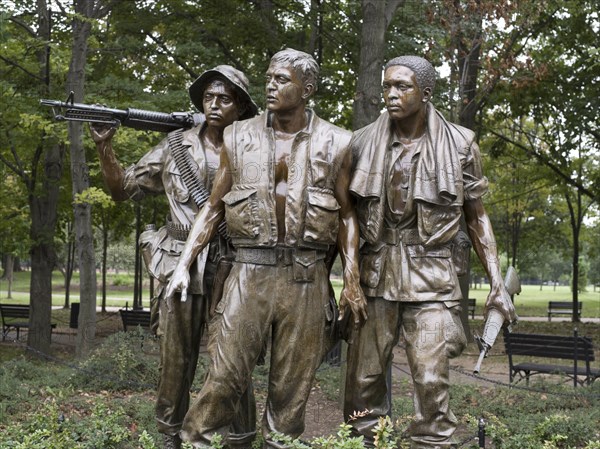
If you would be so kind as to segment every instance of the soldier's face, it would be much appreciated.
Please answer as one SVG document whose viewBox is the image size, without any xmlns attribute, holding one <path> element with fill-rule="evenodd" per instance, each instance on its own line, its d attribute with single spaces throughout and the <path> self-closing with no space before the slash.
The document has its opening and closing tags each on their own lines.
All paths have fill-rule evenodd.
<svg viewBox="0 0 600 449">
<path fill-rule="evenodd" d="M 392 120 L 401 120 L 413 115 L 423 108 L 429 98 L 430 91 L 427 87 L 424 92 L 418 86 L 414 72 L 410 68 L 403 66 L 391 66 L 384 72 L 383 87 L 384 100 L 389 114 Z"/>
<path fill-rule="evenodd" d="M 203 94 L 203 102 L 204 112 L 208 126 L 220 128 L 224 128 L 232 123 L 240 117 L 239 109 L 233 89 L 220 80 L 215 80 L 208 85 Z"/>
<path fill-rule="evenodd" d="M 275 112 L 284 112 L 293 110 L 304 104 L 306 97 L 304 96 L 306 89 L 303 82 L 294 68 L 288 65 L 277 63 L 272 63 L 269 67 L 266 74 L 266 108 Z"/>
</svg>

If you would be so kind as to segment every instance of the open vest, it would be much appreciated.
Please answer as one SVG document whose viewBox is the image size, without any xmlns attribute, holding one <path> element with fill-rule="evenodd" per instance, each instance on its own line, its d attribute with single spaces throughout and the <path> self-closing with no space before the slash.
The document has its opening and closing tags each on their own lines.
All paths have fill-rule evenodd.
<svg viewBox="0 0 600 449">
<path fill-rule="evenodd" d="M 334 187 L 340 167 L 348 149 L 351 133 L 322 120 L 308 109 L 308 127 L 298 133 L 294 140 L 288 164 L 288 188 L 286 198 L 285 228 L 286 232 L 284 246 L 324 250 L 337 242 L 340 206 L 334 195 Z M 236 247 L 274 247 L 278 241 L 275 195 L 275 139 L 269 111 L 259 116 L 242 122 L 236 122 L 225 130 L 225 142 L 229 151 L 233 182 L 231 191 L 222 198 L 225 204 L 225 217 L 232 242 Z"/>
</svg>

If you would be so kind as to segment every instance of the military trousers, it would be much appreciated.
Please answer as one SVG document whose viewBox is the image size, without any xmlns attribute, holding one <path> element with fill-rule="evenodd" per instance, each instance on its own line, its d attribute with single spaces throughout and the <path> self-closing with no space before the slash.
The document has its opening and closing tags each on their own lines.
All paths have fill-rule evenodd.
<svg viewBox="0 0 600 449">
<path fill-rule="evenodd" d="M 272 438 L 272 433 L 276 432 L 295 438 L 301 435 L 304 430 L 305 409 L 316 371 L 322 359 L 328 299 L 328 277 L 326 267 L 322 260 L 315 261 L 313 281 L 299 283 L 294 279 L 293 266 L 280 261 L 275 266 L 235 262 L 224 288 L 223 299 L 216 310 L 218 319 L 211 322 L 210 341 L 209 346 L 211 363 L 208 375 L 199 395 L 186 415 L 180 435 L 184 441 L 192 442 L 195 447 L 208 447 L 214 435 L 219 434 L 226 437 L 240 397 L 247 386 L 266 339 L 271 335 L 270 369 L 267 398 L 262 427 L 267 447 L 285 447 Z"/>
<path fill-rule="evenodd" d="M 387 373 L 393 359 L 393 348 L 397 345 L 401 331 L 406 348 L 406 354 L 413 381 L 413 394 L 415 418 L 409 429 L 412 449 L 437 449 L 453 447 L 452 437 L 457 425 L 457 420 L 449 408 L 449 359 L 459 355 L 467 344 L 460 318 L 459 306 L 450 307 L 443 302 L 398 302 L 369 297 L 367 301 L 368 319 L 363 327 L 354 331 L 347 353 L 347 373 L 345 389 L 344 412 L 345 420 L 352 424 L 354 436 L 363 435 L 366 446 L 374 447 L 374 429 L 380 417 L 391 415 L 391 405 L 388 392 Z M 348 419 L 355 412 L 370 411 L 354 420 Z"/>
<path fill-rule="evenodd" d="M 207 319 L 206 315 L 209 305 L 204 295 L 194 295 L 186 301 L 174 300 L 168 305 L 162 297 L 159 301 L 159 322 L 157 334 L 160 339 L 160 375 L 155 412 L 158 431 L 168 435 L 178 435 L 190 404 L 190 391 L 194 378 L 198 361 L 201 340 Z M 230 441 L 232 447 L 249 448 L 256 432 L 256 414 L 253 390 L 251 382 L 240 398 L 240 403 L 236 410 L 236 414 L 232 422 Z"/>
</svg>

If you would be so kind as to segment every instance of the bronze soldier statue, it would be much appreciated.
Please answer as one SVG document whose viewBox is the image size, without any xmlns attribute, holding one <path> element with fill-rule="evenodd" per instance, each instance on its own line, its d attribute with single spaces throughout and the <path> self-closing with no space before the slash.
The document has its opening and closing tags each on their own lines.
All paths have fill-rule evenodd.
<svg viewBox="0 0 600 449">
<path fill-rule="evenodd" d="M 459 232 L 461 213 L 465 217 L 469 236 L 491 282 L 491 290 L 486 303 L 486 312 L 493 308 L 498 309 L 509 323 L 516 319 L 514 308 L 503 284 L 492 227 L 481 200 L 488 183 L 482 172 L 480 153 L 472 131 L 446 121 L 430 102 L 437 74 L 429 62 L 420 57 L 403 56 L 390 60 L 385 66 L 383 89 L 386 111 L 373 123 L 355 132 L 350 145 L 354 160 L 350 189 L 356 200 L 361 236 L 365 242 L 361 249 L 361 284 L 366 296 L 369 319 L 363 327 L 355 330 L 349 345 L 344 412 L 346 419 L 355 411 L 369 411 L 351 422 L 355 434 L 363 435 L 368 446 L 373 446 L 373 429 L 381 416 L 389 415 L 391 409 L 386 382 L 386 374 L 392 362 L 392 352 L 402 332 L 414 385 L 415 419 L 409 430 L 413 449 L 453 448 L 452 436 L 456 428 L 456 418 L 449 409 L 449 359 L 460 355 L 467 342 L 459 316 L 461 292 L 453 259 L 453 243 Z"/>
<path fill-rule="evenodd" d="M 177 290 L 184 296 L 190 284 L 189 269 L 194 259 L 214 235 L 217 225 L 224 217 L 236 252 L 236 260 L 224 288 L 223 298 L 216 311 L 223 316 L 214 331 L 209 374 L 199 395 L 187 414 L 181 432 L 182 439 L 200 447 L 208 447 L 214 434 L 226 434 L 241 392 L 245 389 L 265 340 L 270 338 L 271 350 L 268 395 L 261 427 L 268 447 L 284 447 L 271 437 L 276 432 L 296 438 L 304 431 L 305 408 L 317 368 L 321 362 L 329 304 L 328 271 L 324 261 L 329 248 L 337 243 L 344 265 L 344 287 L 340 300 L 343 314 L 349 307 L 357 323 L 365 319 L 365 299 L 359 286 L 358 259 L 358 225 L 348 189 L 351 159 L 348 146 L 351 134 L 319 118 L 306 104 L 317 87 L 318 65 L 310 55 L 289 48 L 273 55 L 266 76 L 266 112 L 255 118 L 233 124 L 225 130 L 221 162 L 209 201 L 197 218 L 167 290 L 167 296 L 178 302 Z"/>
<path fill-rule="evenodd" d="M 223 236 L 215 237 L 203 252 L 194 259 L 188 300 L 174 302 L 168 305 L 164 298 L 164 291 L 201 203 L 198 199 L 210 192 L 222 149 L 224 128 L 237 120 L 246 119 L 256 115 L 257 108 L 248 92 L 248 80 L 242 72 L 228 65 L 221 65 L 203 73 L 189 88 L 190 97 L 195 106 L 205 115 L 205 122 L 191 129 L 174 131 L 126 171 L 120 165 L 114 153 L 111 142 L 116 128 L 91 126 L 91 134 L 96 143 L 104 178 L 113 198 L 118 201 L 130 199 L 138 201 L 148 194 L 166 194 L 169 203 L 170 211 L 166 226 L 157 231 L 146 231 L 140 239 L 148 269 L 159 281 L 156 306 L 153 310 L 153 319 L 158 311 L 158 327 L 156 331 L 161 343 L 160 378 L 157 394 L 156 419 L 159 431 L 164 434 L 165 448 L 180 448 L 181 442 L 178 434 L 189 405 L 189 392 L 196 369 L 202 332 L 208 317 L 209 298 L 222 289 L 218 266 L 232 257 L 232 246 Z M 250 385 L 241 399 L 239 411 L 232 423 L 229 445 L 240 448 L 249 447 L 255 435 L 255 406 L 252 386 Z"/>
</svg>

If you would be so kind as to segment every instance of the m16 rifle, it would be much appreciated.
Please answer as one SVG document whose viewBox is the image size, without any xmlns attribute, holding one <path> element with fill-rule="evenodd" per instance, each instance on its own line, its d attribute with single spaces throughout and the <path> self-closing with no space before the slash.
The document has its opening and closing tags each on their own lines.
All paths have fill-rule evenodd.
<svg viewBox="0 0 600 449">
<path fill-rule="evenodd" d="M 488 314 L 485 324 L 482 336 L 475 335 L 476 342 L 480 350 L 480 354 L 476 365 L 473 370 L 474 374 L 479 374 L 483 360 L 487 355 L 494 343 L 496 338 L 503 326 L 505 320 L 501 312 L 496 309 L 491 309 Z M 521 285 L 516 271 L 513 266 L 509 266 L 504 281 L 507 292 L 512 296 L 521 292 Z M 511 331 L 510 324 L 507 330 Z"/>
<path fill-rule="evenodd" d="M 46 99 L 41 99 L 40 104 L 52 107 L 57 121 L 78 121 L 117 127 L 122 126 L 140 130 L 167 132 L 183 128 L 188 129 L 198 125 L 203 122 L 203 115 L 199 113 L 185 112 L 177 112 L 167 113 L 129 108 L 124 110 L 109 108 L 103 106 L 74 103 L 73 99 L 74 95 L 72 91 L 65 102 Z"/>
</svg>

